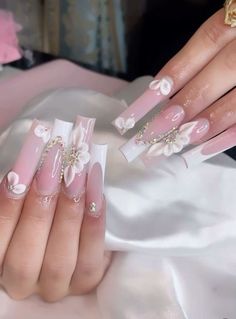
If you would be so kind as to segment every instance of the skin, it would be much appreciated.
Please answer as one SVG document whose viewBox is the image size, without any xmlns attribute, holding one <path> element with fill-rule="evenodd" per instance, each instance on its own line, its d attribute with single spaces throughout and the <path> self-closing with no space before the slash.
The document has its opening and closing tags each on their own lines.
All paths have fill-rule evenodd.
<svg viewBox="0 0 236 319">
<path fill-rule="evenodd" d="M 1 247 L 0 251 L 1 269 L 0 284 L 13 299 L 20 300 L 28 297 L 37 292 L 46 302 L 54 302 L 68 295 L 82 295 L 92 291 L 102 279 L 111 260 L 111 254 L 105 251 L 104 244 L 106 203 L 104 198 L 102 208 L 98 217 L 94 217 L 89 214 L 85 204 L 86 193 L 77 204 L 68 198 L 62 189 L 45 203 L 42 197 L 37 192 L 34 180 L 27 195 L 22 199 L 15 199 L 7 198 L 4 189 L 4 180 L 1 185 L 0 196 L 0 206 L 5 208 L 0 210 L 0 237 Z"/>
<path fill-rule="evenodd" d="M 208 132 L 199 143 L 208 140 L 236 123 L 236 89 L 234 89 L 236 82 L 236 29 L 224 24 L 224 9 L 221 9 L 206 21 L 197 31 L 188 42 L 162 69 L 157 76 L 167 75 L 173 78 L 174 82 L 174 87 L 177 92 L 168 103 L 167 108 L 172 105 L 180 105 L 184 108 L 185 114 L 184 122 L 204 118 L 210 121 L 210 128 Z"/>
</svg>

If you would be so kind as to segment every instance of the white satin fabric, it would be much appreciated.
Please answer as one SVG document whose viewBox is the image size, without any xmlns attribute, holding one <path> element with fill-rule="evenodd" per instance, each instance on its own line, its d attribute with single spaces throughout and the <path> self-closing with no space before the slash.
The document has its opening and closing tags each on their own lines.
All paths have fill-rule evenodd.
<svg viewBox="0 0 236 319">
<path fill-rule="evenodd" d="M 236 319 L 236 194 L 235 190 L 236 174 L 236 162 L 222 154 L 210 161 L 190 170 L 184 170 L 176 157 L 154 169 L 147 170 L 139 160 L 131 164 L 127 163 L 117 148 L 125 141 L 126 137 L 120 137 L 110 123 L 125 107 L 121 99 L 126 100 L 129 104 L 145 87 L 149 78 L 143 78 L 132 83 L 114 99 L 95 92 L 71 89 L 55 91 L 36 98 L 25 110 L 23 114 L 0 136 L 0 168 L 2 173 L 7 171 L 16 156 L 25 134 L 33 118 L 51 121 L 56 117 L 61 119 L 73 121 L 77 114 L 97 118 L 95 137 L 94 141 L 109 144 L 105 191 L 108 202 L 106 244 L 107 248 L 116 251 L 111 267 L 95 293 L 85 297 L 70 297 L 56 304 L 46 304 L 35 296 L 23 302 L 16 302 L 9 299 L 4 292 L 0 292 L 0 318 L 8 319 L 15 318 L 34 319 L 38 318 L 126 319 Z"/>
</svg>

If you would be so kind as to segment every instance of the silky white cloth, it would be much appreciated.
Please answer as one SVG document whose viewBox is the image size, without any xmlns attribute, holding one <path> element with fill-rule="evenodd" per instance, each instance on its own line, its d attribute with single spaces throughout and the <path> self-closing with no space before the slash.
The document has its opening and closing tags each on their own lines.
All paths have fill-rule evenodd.
<svg viewBox="0 0 236 319">
<path fill-rule="evenodd" d="M 33 118 L 50 121 L 56 118 L 73 121 L 78 114 L 97 118 L 94 142 L 109 144 L 105 191 L 108 202 L 106 242 L 107 249 L 116 250 L 112 264 L 97 291 L 90 295 L 81 297 L 69 297 L 55 304 L 46 304 L 35 296 L 23 302 L 12 301 L 4 292 L 0 292 L 0 319 L 11 319 L 65 318 L 102 319 L 236 319 L 236 198 L 235 193 L 236 171 L 236 162 L 223 154 L 190 170 L 184 169 L 177 157 L 165 162 L 159 167 L 147 170 L 139 159 L 129 165 L 117 149 L 127 138 L 119 135 L 110 123 L 125 107 L 123 99 L 129 104 L 146 86 L 150 78 L 143 78 L 132 83 L 124 90 L 117 95 L 117 99 L 90 91 L 72 89 L 58 90 L 38 97 L 28 105 L 24 112 L 0 137 L 0 167 L 2 175 L 11 167 Z"/>
</svg>

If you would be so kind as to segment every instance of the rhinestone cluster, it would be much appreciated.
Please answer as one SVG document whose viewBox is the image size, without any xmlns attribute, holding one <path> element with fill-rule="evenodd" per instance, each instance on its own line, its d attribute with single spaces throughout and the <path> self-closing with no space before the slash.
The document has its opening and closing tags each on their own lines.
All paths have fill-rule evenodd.
<svg viewBox="0 0 236 319">
<path fill-rule="evenodd" d="M 89 211 L 92 213 L 96 213 L 96 203 L 95 202 L 91 202 L 89 205 Z"/>
<path fill-rule="evenodd" d="M 61 167 L 60 178 L 59 182 L 61 183 L 61 182 L 63 178 L 64 173 L 65 151 L 65 147 L 64 143 L 62 139 L 63 138 L 59 136 L 55 137 L 55 138 L 50 140 L 47 145 L 43 153 L 39 167 L 38 172 L 39 172 L 42 167 L 44 162 L 50 151 L 55 145 L 59 145 L 60 149 L 61 147 L 63 162 Z"/>
<path fill-rule="evenodd" d="M 167 133 L 158 135 L 158 137 L 154 137 L 150 140 L 147 141 L 143 140 L 143 138 L 144 134 L 148 127 L 150 123 L 148 121 L 141 129 L 137 134 L 136 137 L 135 142 L 136 140 L 136 144 L 149 145 L 153 145 L 160 142 L 160 141 L 164 141 L 165 143 L 170 144 L 174 143 L 176 140 L 176 136 L 177 136 L 179 132 L 177 128 L 175 127 L 169 131 Z"/>
</svg>

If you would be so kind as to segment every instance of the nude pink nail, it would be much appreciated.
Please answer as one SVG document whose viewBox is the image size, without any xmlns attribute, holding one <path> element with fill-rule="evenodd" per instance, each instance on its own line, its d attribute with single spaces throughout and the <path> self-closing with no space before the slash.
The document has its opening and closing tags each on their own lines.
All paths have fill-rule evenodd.
<svg viewBox="0 0 236 319">
<path fill-rule="evenodd" d="M 41 195 L 46 196 L 52 196 L 59 191 L 63 171 L 64 151 L 66 146 L 72 129 L 73 124 L 72 123 L 59 120 L 56 119 L 54 125 L 52 132 L 52 136 L 46 147 L 42 160 L 41 165 L 38 171 L 36 178 L 36 184 L 37 190 Z"/>
<path fill-rule="evenodd" d="M 67 153 L 64 172 L 64 178 L 65 186 L 64 190 L 68 197 L 74 199 L 77 203 L 84 192 L 86 181 L 88 163 L 89 163 L 91 155 L 90 154 L 90 146 L 95 123 L 95 119 L 86 117 L 78 116 L 76 122 L 75 128 L 71 135 L 69 149 L 68 147 Z"/>
<path fill-rule="evenodd" d="M 223 152 L 235 146 L 236 146 L 236 125 L 235 125 L 230 128 L 224 132 L 220 134 L 206 142 L 186 152 L 181 155 L 185 162 L 187 167 L 189 168 L 198 164 L 217 155 L 218 154 Z"/>
<path fill-rule="evenodd" d="M 149 89 L 147 90 L 136 100 L 121 114 L 112 123 L 122 135 L 130 129 L 134 127 L 137 122 L 141 119 L 158 104 L 163 101 L 169 96 L 173 93 L 173 81 L 171 77 L 168 76 L 158 77 L 152 81 L 149 85 Z"/>
<path fill-rule="evenodd" d="M 178 127 L 184 119 L 185 113 L 183 108 L 178 105 L 176 105 L 169 107 L 160 113 L 154 120 L 147 124 L 130 140 L 119 149 L 123 154 L 129 163 L 136 158 L 149 148 L 150 144 L 155 140 L 161 139 L 162 135 L 167 133 L 171 130 Z"/>
<path fill-rule="evenodd" d="M 91 164 L 89 168 L 87 185 L 86 202 L 87 211 L 90 216 L 95 217 L 99 217 L 101 213 L 102 209 L 103 202 L 104 182 L 104 177 L 106 161 L 107 145 L 101 145 L 93 144 L 92 156 L 91 160 Z"/>
<path fill-rule="evenodd" d="M 32 181 L 41 157 L 44 148 L 50 138 L 50 133 L 51 129 L 49 125 L 45 124 L 45 123 L 34 120 L 19 155 L 17 160 L 13 166 L 11 171 L 7 174 L 6 179 L 7 188 L 9 192 L 9 195 L 17 195 L 18 197 L 24 195 L 30 185 Z"/>
</svg>

